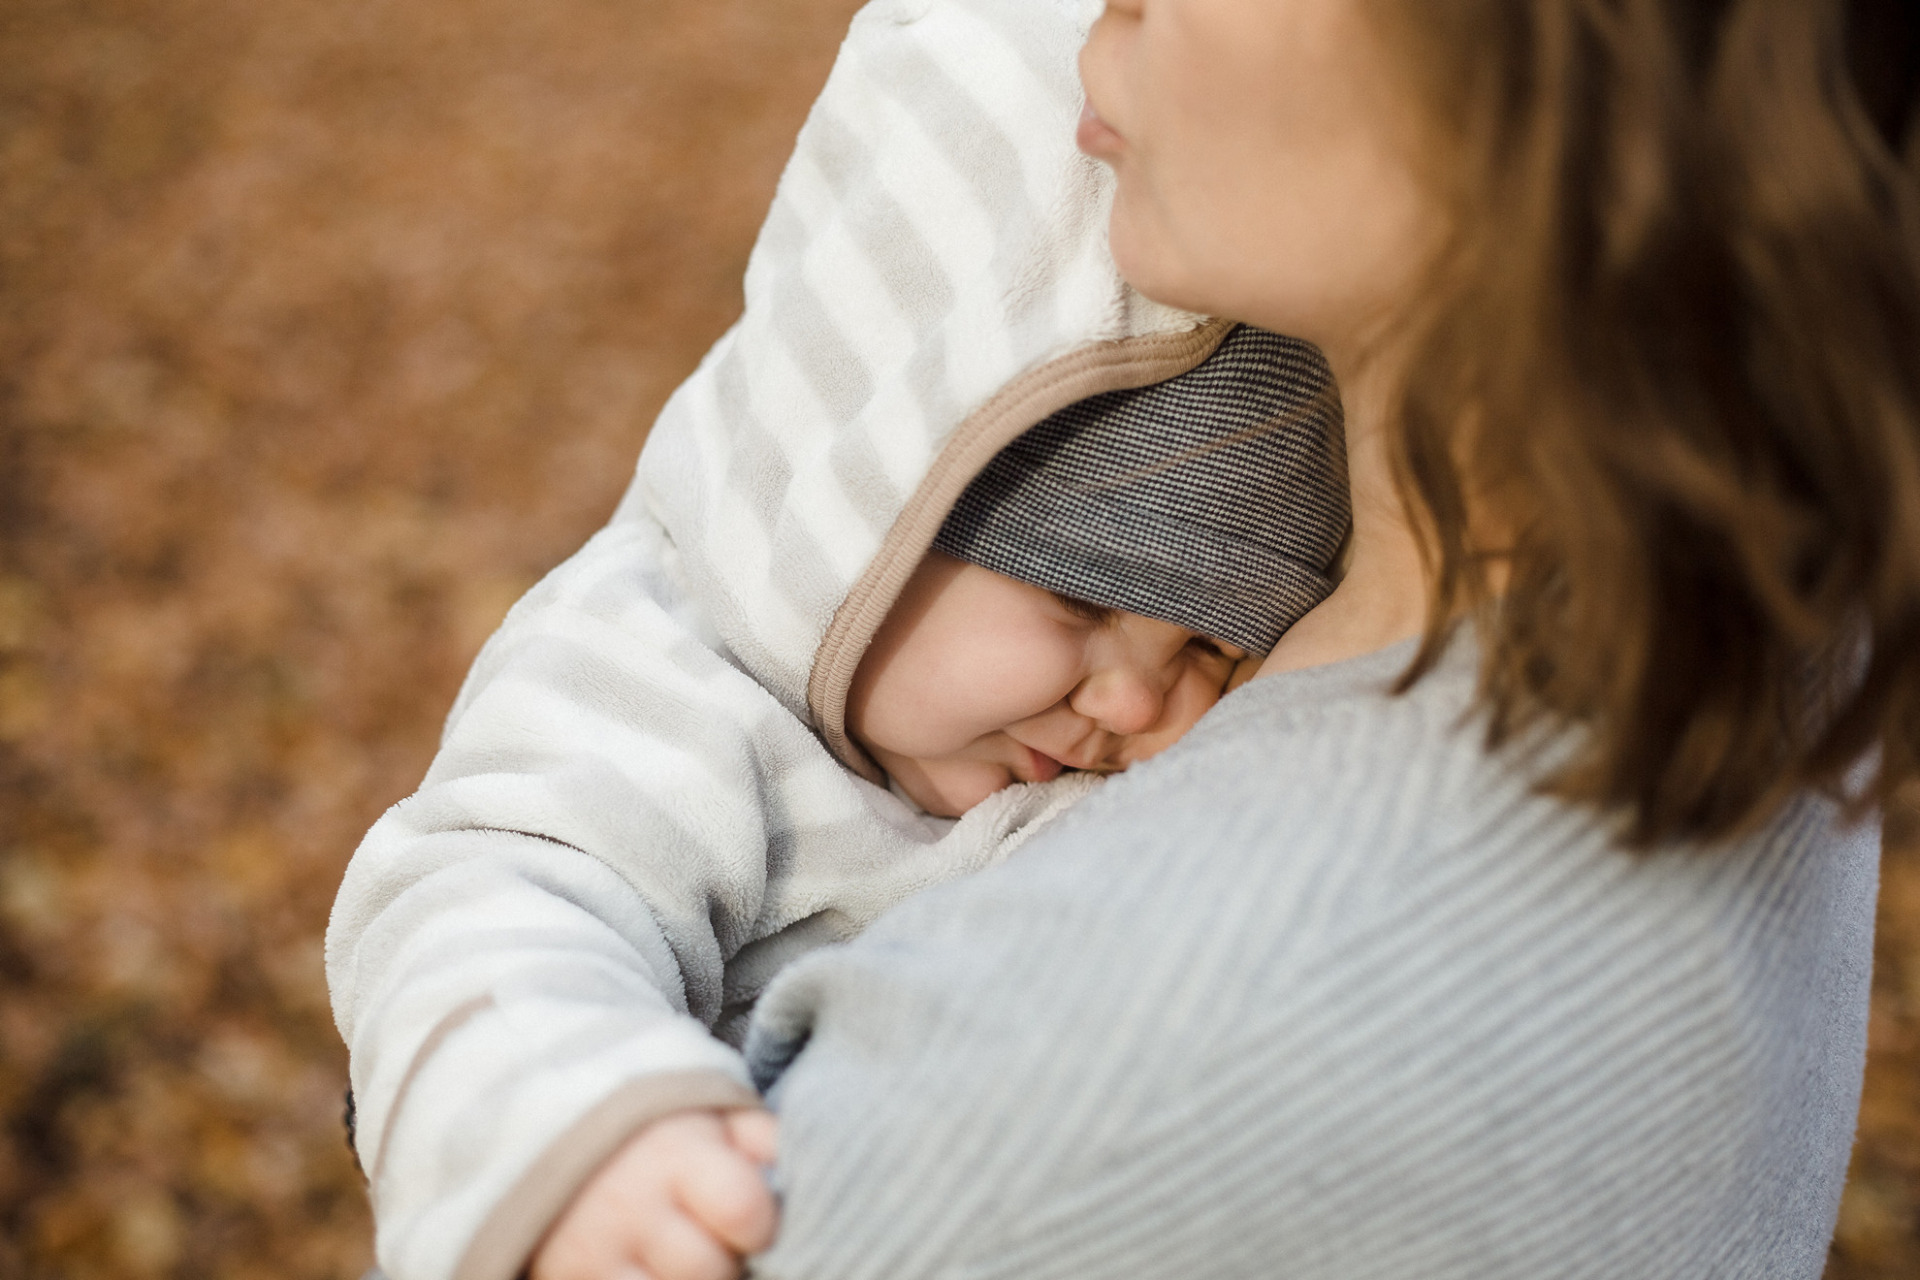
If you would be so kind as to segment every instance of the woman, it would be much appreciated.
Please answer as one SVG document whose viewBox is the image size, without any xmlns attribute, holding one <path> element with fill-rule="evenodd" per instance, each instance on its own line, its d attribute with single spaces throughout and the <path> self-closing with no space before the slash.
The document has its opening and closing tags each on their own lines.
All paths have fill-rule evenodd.
<svg viewBox="0 0 1920 1280">
<path fill-rule="evenodd" d="M 1117 172 L 1112 249 L 1127 277 L 1153 299 L 1308 337 L 1324 349 L 1344 388 L 1356 522 L 1346 580 L 1189 739 L 1112 786 L 1002 869 L 919 897 L 854 943 L 799 963 L 763 998 L 752 1058 L 781 1115 L 785 1220 L 764 1276 L 1817 1276 L 1835 1217 L 1859 1093 L 1877 846 L 1873 807 L 1916 773 L 1920 726 L 1920 266 L 1911 20 L 1898 6 L 1799 0 L 1463 0 L 1448 5 L 1321 0 L 1112 0 L 1081 60 L 1089 105 L 1080 140 Z"/>
</svg>

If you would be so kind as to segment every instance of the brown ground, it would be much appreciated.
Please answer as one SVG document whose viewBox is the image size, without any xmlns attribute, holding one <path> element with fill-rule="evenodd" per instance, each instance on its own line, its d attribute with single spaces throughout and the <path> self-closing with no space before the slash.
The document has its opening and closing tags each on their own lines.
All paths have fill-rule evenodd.
<svg viewBox="0 0 1920 1280">
<path fill-rule="evenodd" d="M 464 665 L 510 601 L 608 515 L 653 410 L 735 313 L 745 253 L 783 156 L 855 0 L 5 0 L 0 18 L 0 1121 L 0 1277 L 354 1277 L 368 1259 L 366 1211 L 337 1123 L 344 1068 L 319 973 L 322 923 L 345 857 L 371 819 L 419 778 Z M 1890 858 L 1863 1135 L 1832 1278 L 1920 1276 L 1920 857 Z"/>
</svg>

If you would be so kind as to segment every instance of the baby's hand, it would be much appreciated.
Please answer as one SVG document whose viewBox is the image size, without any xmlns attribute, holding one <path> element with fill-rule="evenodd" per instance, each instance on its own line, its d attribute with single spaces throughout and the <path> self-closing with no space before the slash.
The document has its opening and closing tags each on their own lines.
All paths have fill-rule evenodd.
<svg viewBox="0 0 1920 1280">
<path fill-rule="evenodd" d="M 772 1113 L 761 1110 L 687 1112 L 668 1116 L 644 1127 L 586 1183 L 534 1253 L 530 1280 L 735 1280 L 742 1272 L 743 1258 L 770 1245 L 777 1225 L 777 1207 L 762 1173 L 776 1155 L 777 1129 Z"/>
</svg>

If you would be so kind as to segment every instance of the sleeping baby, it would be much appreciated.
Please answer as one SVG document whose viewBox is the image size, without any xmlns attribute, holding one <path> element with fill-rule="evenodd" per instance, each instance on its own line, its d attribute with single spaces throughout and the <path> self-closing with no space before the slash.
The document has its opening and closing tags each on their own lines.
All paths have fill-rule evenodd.
<svg viewBox="0 0 1920 1280">
<path fill-rule="evenodd" d="M 873 636 L 850 682 L 845 722 L 851 739 L 885 774 L 893 801 L 907 800 L 924 818 L 959 818 L 989 801 L 1078 797 L 1094 778 L 1151 757 L 1178 739 L 1223 695 L 1237 666 L 1262 653 L 1329 588 L 1326 572 L 1344 533 L 1347 509 L 1322 376 L 1308 348 L 1244 326 L 1195 370 L 1157 386 L 1095 397 L 1050 417 L 1000 452 L 963 493 Z M 637 1265 L 655 1280 L 694 1280 L 735 1274 L 742 1257 L 768 1244 L 776 1211 L 761 1168 L 774 1158 L 774 1123 L 768 1111 L 732 1100 L 691 1100 L 644 1123 L 584 1182 L 533 1255 L 532 1280 L 585 1280 Z M 1019 808 L 1019 826 L 949 827 L 944 844 L 972 844 L 966 860 L 979 867 L 998 859 L 1060 807 Z M 723 988 L 734 969 L 753 968 L 755 988 L 771 975 L 751 930 L 721 962 Z M 738 982 L 715 1024 L 737 1029 L 752 992 Z M 657 858 L 684 856 L 661 844 Z"/>
</svg>

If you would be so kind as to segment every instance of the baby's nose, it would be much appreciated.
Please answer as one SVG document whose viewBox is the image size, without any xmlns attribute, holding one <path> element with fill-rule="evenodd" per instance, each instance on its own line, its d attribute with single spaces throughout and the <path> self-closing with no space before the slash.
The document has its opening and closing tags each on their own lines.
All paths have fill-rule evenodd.
<svg viewBox="0 0 1920 1280">
<path fill-rule="evenodd" d="M 1069 703 L 1075 710 L 1112 734 L 1124 736 L 1145 732 L 1159 721 L 1164 704 L 1164 690 L 1145 673 L 1129 667 L 1114 667 L 1095 672 L 1076 690 Z"/>
</svg>

